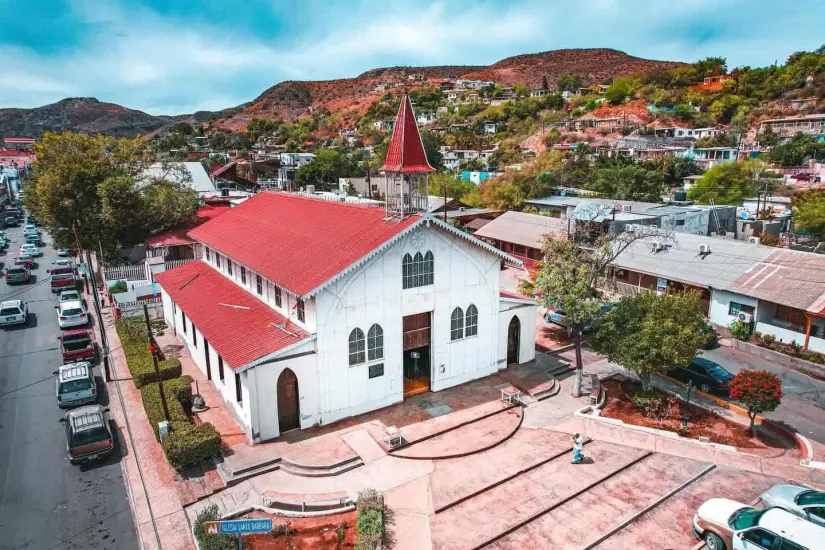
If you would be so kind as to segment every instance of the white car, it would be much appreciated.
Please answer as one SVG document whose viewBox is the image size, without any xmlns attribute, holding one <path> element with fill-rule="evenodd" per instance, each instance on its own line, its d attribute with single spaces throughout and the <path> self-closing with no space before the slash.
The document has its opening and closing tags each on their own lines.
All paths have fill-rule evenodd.
<svg viewBox="0 0 825 550">
<path fill-rule="evenodd" d="M 21 245 L 20 250 L 20 255 L 25 254 L 34 257 L 42 256 L 43 252 L 35 245 L 30 243 L 26 243 Z"/>
<path fill-rule="evenodd" d="M 76 290 L 69 290 L 59 293 L 59 302 L 61 303 L 65 302 L 78 301 L 82 301 L 82 297 L 80 293 Z"/>
<path fill-rule="evenodd" d="M 771 508 L 760 510 L 726 498 L 712 498 L 701 505 L 693 517 L 693 530 L 696 536 L 704 540 L 707 550 L 775 550 L 779 549 L 804 550 L 811 550 L 822 547 L 821 541 L 825 540 L 825 528 L 808 521 L 780 508 Z"/>
<path fill-rule="evenodd" d="M 0 326 L 6 327 L 4 326 L 22 325 L 26 324 L 28 319 L 28 307 L 26 302 L 19 300 L 10 300 L 0 303 Z"/>
<path fill-rule="evenodd" d="M 776 507 L 781 508 L 815 523 L 825 526 L 825 492 L 815 490 L 805 487 L 787 484 L 781 484 L 773 487 L 764 493 L 760 497 L 764 507 Z"/>
<path fill-rule="evenodd" d="M 75 268 L 74 263 L 72 260 L 68 259 L 59 259 L 54 262 L 54 267 L 68 267 Z"/>
<path fill-rule="evenodd" d="M 89 315 L 82 301 L 70 301 L 62 302 L 55 307 L 58 317 L 58 324 L 61 329 L 84 326 L 89 323 Z"/>
</svg>

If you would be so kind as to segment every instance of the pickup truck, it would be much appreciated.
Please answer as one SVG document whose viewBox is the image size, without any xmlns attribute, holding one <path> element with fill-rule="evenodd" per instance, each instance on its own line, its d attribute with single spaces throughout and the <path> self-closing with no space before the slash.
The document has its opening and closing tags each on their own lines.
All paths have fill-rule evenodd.
<svg viewBox="0 0 825 550">
<path fill-rule="evenodd" d="M 76 276 L 74 267 L 55 267 L 49 270 L 51 277 L 50 285 L 52 292 L 60 292 L 64 290 L 72 289 L 76 288 Z"/>
<path fill-rule="evenodd" d="M 59 338 L 61 351 L 64 363 L 79 361 L 94 361 L 96 356 L 96 347 L 92 331 L 87 329 L 76 329 L 63 332 Z"/>
</svg>

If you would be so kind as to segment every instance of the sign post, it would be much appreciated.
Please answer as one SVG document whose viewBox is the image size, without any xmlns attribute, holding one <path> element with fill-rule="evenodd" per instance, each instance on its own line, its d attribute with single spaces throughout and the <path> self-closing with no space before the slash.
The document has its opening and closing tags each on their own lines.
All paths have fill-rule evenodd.
<svg viewBox="0 0 825 550">
<path fill-rule="evenodd" d="M 237 535 L 239 550 L 243 550 L 242 536 L 245 534 L 262 533 L 270 533 L 272 530 L 272 518 L 257 518 L 255 519 L 232 520 L 222 521 L 213 521 L 205 522 L 203 526 L 204 532 L 208 535 Z"/>
</svg>

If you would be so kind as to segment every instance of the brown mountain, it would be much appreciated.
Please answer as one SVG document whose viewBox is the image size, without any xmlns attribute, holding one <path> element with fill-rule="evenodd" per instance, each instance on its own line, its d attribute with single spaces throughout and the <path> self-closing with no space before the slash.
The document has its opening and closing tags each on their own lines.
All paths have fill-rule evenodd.
<svg viewBox="0 0 825 550">
<path fill-rule="evenodd" d="M 248 121 L 257 118 L 290 120 L 320 107 L 341 115 L 345 124 L 354 123 L 359 115 L 363 114 L 371 103 L 385 93 L 376 86 L 389 83 L 401 84 L 403 89 L 415 88 L 426 83 L 436 83 L 441 80 L 458 78 L 495 81 L 502 84 L 522 84 L 538 89 L 545 75 L 551 87 L 562 75 L 579 74 L 586 84 L 600 83 L 610 78 L 647 72 L 682 65 L 676 62 L 650 60 L 634 57 L 620 51 L 609 49 L 565 49 L 510 57 L 488 66 L 394 67 L 368 70 L 355 78 L 325 81 L 283 82 L 271 87 L 231 117 L 213 122 L 213 128 L 229 130 L 242 130 Z M 408 80 L 409 75 L 421 75 L 425 80 Z"/>
<path fill-rule="evenodd" d="M 286 81 L 269 88 L 251 102 L 218 112 L 200 112 L 188 115 L 158 116 L 90 98 L 67 98 L 56 103 L 33 109 L 0 109 L 0 136 L 37 137 L 46 131 L 68 130 L 121 136 L 148 135 L 177 122 L 202 123 L 211 122 L 214 129 L 243 130 L 248 122 L 254 118 L 293 120 L 320 108 L 339 115 L 343 125 L 353 125 L 371 103 L 385 93 L 379 86 L 387 84 L 399 85 L 403 91 L 428 84 L 436 84 L 445 79 L 463 78 L 495 81 L 504 84 L 524 84 L 532 88 L 539 87 L 545 75 L 551 87 L 562 75 L 579 74 L 587 84 L 603 82 L 612 77 L 631 75 L 679 65 L 681 63 L 641 59 L 613 49 L 566 49 L 510 57 L 489 66 L 388 67 L 369 70 L 354 78 L 323 81 Z"/>
<path fill-rule="evenodd" d="M 45 132 L 68 130 L 93 134 L 103 134 L 121 137 L 132 137 L 139 134 L 146 135 L 178 122 L 201 123 L 231 115 L 242 106 L 215 113 L 211 112 L 199 112 L 191 114 L 174 116 L 155 116 L 141 111 L 129 109 L 116 104 L 101 102 L 94 98 L 66 98 L 58 102 L 40 107 L 28 109 L 14 108 L 0 109 L 0 136 L 13 137 L 38 137 Z"/>
</svg>

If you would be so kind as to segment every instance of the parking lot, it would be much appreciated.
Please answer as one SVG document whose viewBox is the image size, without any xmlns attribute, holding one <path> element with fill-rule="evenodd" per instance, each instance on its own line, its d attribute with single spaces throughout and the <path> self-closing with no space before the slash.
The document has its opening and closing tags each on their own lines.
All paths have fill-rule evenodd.
<svg viewBox="0 0 825 550">
<path fill-rule="evenodd" d="M 43 257 L 38 258 L 29 284 L 11 286 L 0 280 L 0 300 L 20 299 L 28 302 L 29 318 L 25 326 L 7 328 L 0 333 L 0 531 L 2 548 L 63 549 L 136 549 L 134 527 L 121 474 L 119 445 L 108 459 L 82 467 L 69 465 L 63 425 L 59 421 L 63 413 L 56 405 L 54 373 L 62 363 L 57 338 L 60 332 L 54 307 L 58 301 L 50 289 L 47 269 L 57 257 L 48 235 L 44 235 Z M 5 229 L 10 238 L 9 246 L 0 257 L 3 268 L 11 264 L 23 240 L 22 225 Z M 104 405 L 107 399 L 98 366 L 96 370 L 99 401 Z"/>
</svg>

